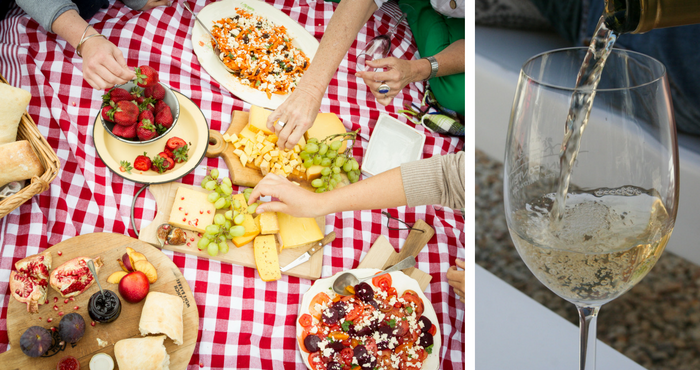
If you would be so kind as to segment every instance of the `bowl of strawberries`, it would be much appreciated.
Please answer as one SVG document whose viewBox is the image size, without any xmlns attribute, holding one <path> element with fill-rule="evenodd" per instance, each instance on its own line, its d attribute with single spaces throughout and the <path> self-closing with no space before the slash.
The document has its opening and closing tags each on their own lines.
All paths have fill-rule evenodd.
<svg viewBox="0 0 700 370">
<path fill-rule="evenodd" d="M 158 74 L 152 67 L 142 66 L 135 68 L 137 79 L 122 85 L 115 86 L 102 96 L 103 102 L 100 118 L 105 129 L 116 139 L 126 143 L 139 145 L 153 142 L 170 132 L 177 122 L 180 111 L 179 101 L 171 89 L 164 84 L 158 81 Z"/>
</svg>

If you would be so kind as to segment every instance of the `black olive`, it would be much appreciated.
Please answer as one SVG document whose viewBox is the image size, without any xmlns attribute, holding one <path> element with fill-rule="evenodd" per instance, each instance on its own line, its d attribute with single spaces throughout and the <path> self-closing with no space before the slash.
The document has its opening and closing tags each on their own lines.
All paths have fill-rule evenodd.
<svg viewBox="0 0 700 370">
<path fill-rule="evenodd" d="M 307 61 L 304 61 L 304 63 L 303 68 L 307 68 Z"/>
<path fill-rule="evenodd" d="M 236 15 L 236 17 L 235 15 L 233 19 L 236 21 L 241 17 L 238 15 Z"/>
<path fill-rule="evenodd" d="M 247 33 L 246 35 L 244 35 L 242 39 L 245 44 L 248 44 L 249 40 Z"/>
<path fill-rule="evenodd" d="M 262 26 L 262 22 L 260 21 L 259 20 L 256 24 L 256 28 L 261 28 Z"/>
<path fill-rule="evenodd" d="M 318 344 L 321 340 L 318 336 L 314 335 L 308 335 L 304 340 L 304 345 L 308 351 L 312 353 L 320 351 L 319 350 Z"/>
<path fill-rule="evenodd" d="M 263 33 L 262 38 L 266 39 L 269 38 L 269 34 L 267 33 Z"/>
<path fill-rule="evenodd" d="M 287 71 L 285 72 L 290 72 L 294 69 L 293 68 L 292 66 L 288 66 L 285 70 Z"/>
</svg>

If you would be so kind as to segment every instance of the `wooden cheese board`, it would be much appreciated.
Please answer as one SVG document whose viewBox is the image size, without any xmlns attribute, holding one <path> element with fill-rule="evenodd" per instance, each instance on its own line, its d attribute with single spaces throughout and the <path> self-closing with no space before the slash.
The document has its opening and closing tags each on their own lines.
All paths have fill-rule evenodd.
<svg viewBox="0 0 700 370">
<path fill-rule="evenodd" d="M 165 184 L 151 185 L 148 189 L 155 198 L 157 205 L 157 213 L 153 221 L 147 226 L 142 228 L 139 235 L 139 239 L 155 246 L 160 247 L 156 234 L 158 226 L 168 222 L 169 217 L 178 187 L 185 187 L 201 192 L 210 193 L 200 187 L 196 187 L 173 182 Z M 229 241 L 229 251 L 225 254 L 220 253 L 216 256 L 211 256 L 205 251 L 201 251 L 196 247 L 200 237 L 197 232 L 187 231 L 189 245 L 164 245 L 165 249 L 230 263 L 247 267 L 255 268 L 255 263 L 253 247 L 253 241 L 239 248 Z M 323 253 L 315 253 L 310 260 L 298 266 L 283 273 L 292 276 L 314 280 L 321 276 L 323 261 Z M 310 243 L 291 249 L 283 249 L 279 255 L 280 266 L 285 266 L 304 253 L 316 243 Z M 325 230 L 325 217 L 317 217 L 316 221 L 321 230 Z M 218 213 L 224 213 L 221 209 Z"/>
<path fill-rule="evenodd" d="M 7 318 L 7 329 L 11 350 L 0 354 L 0 361 L 3 369 L 54 369 L 61 358 L 70 355 L 79 360 L 81 368 L 88 369 L 90 360 L 95 353 L 106 353 L 114 358 L 114 344 L 121 339 L 141 337 L 138 327 L 144 300 L 133 305 L 122 299 L 122 310 L 118 319 L 112 323 L 91 325 L 91 320 L 87 311 L 88 301 L 92 294 L 100 290 L 95 284 L 67 304 L 57 291 L 49 287 L 48 304 L 39 305 L 39 312 L 32 315 L 27 312 L 26 305 L 10 297 Z M 52 269 L 73 258 L 82 256 L 93 257 L 100 256 L 104 263 L 99 273 L 99 280 L 104 289 L 112 290 L 119 295 L 117 285 L 108 283 L 107 278 L 110 274 L 121 269 L 116 260 L 126 252 L 126 246 L 144 254 L 157 270 L 158 280 L 150 286 L 150 291 L 157 291 L 179 296 L 183 299 L 184 306 L 183 316 L 184 338 L 182 345 L 176 345 L 167 337 L 164 343 L 170 357 L 170 370 L 186 369 L 193 353 L 197 340 L 199 325 L 199 313 L 190 287 L 175 264 L 159 250 L 146 243 L 124 235 L 107 233 L 94 233 L 74 237 L 51 247 Z M 57 352 L 50 357 L 30 358 L 20 350 L 19 338 L 29 326 L 41 326 L 45 328 L 58 327 L 61 317 L 58 312 L 81 314 L 87 324 L 84 335 L 74 347 L 66 345 L 65 350 Z M 96 338 L 107 342 L 106 347 L 100 347 Z M 52 318 L 52 322 L 47 322 L 48 318 Z"/>
<path fill-rule="evenodd" d="M 436 232 L 432 227 L 422 220 L 418 220 L 413 226 L 401 250 L 397 253 L 395 249 L 385 237 L 380 235 L 376 240 L 366 255 L 356 268 L 370 268 L 385 269 L 410 256 L 416 257 Z M 405 274 L 417 281 L 424 292 L 433 277 L 429 274 L 424 272 L 414 267 L 402 270 Z"/>
</svg>

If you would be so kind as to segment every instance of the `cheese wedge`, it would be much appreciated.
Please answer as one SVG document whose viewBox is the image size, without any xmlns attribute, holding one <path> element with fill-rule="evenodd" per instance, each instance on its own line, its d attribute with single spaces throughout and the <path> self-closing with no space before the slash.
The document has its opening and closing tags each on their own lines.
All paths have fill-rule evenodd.
<svg viewBox="0 0 700 370">
<path fill-rule="evenodd" d="M 212 224 L 216 211 L 215 205 L 207 201 L 208 194 L 179 186 L 177 191 L 168 222 L 173 226 L 204 233 L 207 226 Z"/>
<path fill-rule="evenodd" d="M 275 234 L 279 232 L 279 226 L 277 216 L 277 214 L 273 212 L 265 212 L 259 215 L 260 219 L 260 224 L 261 234 L 264 235 Z"/>
<path fill-rule="evenodd" d="M 323 167 L 319 165 L 313 165 L 306 170 L 306 175 L 307 181 L 311 182 L 313 180 L 321 177 L 321 172 L 324 167 Z"/>
<path fill-rule="evenodd" d="M 297 218 L 284 213 L 278 212 L 277 215 L 279 226 L 279 233 L 282 240 L 282 248 L 286 249 L 298 247 L 302 245 L 321 240 L 324 236 L 314 218 Z"/>
<path fill-rule="evenodd" d="M 238 135 L 242 138 L 245 138 L 249 140 L 255 140 L 255 133 L 251 130 L 249 125 L 245 127 L 244 127 Z"/>
<path fill-rule="evenodd" d="M 251 241 L 260 234 L 259 218 L 257 223 L 251 214 L 246 214 L 244 220 L 245 221 L 241 224 L 245 229 L 245 233 L 241 236 L 232 238 L 232 242 L 239 248 L 245 245 Z"/>
<path fill-rule="evenodd" d="M 281 278 L 281 274 L 276 243 L 274 235 L 257 236 L 254 241 L 254 252 L 256 268 L 260 276 L 263 281 L 274 281 Z"/>
<path fill-rule="evenodd" d="M 331 135 L 345 133 L 346 131 L 345 127 L 338 117 L 333 113 L 319 113 L 312 126 L 305 134 L 306 139 L 315 138 L 320 141 Z M 346 139 L 341 146 L 338 152 L 343 152 L 346 148 Z M 340 137 L 332 141 L 341 140 Z"/>
<path fill-rule="evenodd" d="M 268 135 L 274 134 L 274 132 L 270 131 L 267 127 L 266 123 L 268 118 L 272 111 L 266 109 L 258 106 L 252 105 L 249 114 L 249 129 L 256 134 L 259 130 Z"/>
</svg>

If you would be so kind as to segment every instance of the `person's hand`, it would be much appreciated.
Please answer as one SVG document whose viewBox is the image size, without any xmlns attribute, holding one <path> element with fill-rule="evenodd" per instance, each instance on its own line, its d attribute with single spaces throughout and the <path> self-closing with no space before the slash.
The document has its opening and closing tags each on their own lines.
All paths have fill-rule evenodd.
<svg viewBox="0 0 700 370">
<path fill-rule="evenodd" d="M 382 72 L 365 71 L 356 73 L 355 76 L 362 78 L 378 102 L 385 106 L 391 103 L 394 98 L 405 86 L 414 81 L 420 80 L 415 77 L 416 72 L 413 67 L 412 62 L 394 57 L 366 61 L 367 66 L 372 70 L 376 68 L 382 68 L 386 70 Z M 390 89 L 388 93 L 379 93 L 379 87 L 385 83 Z"/>
<path fill-rule="evenodd" d="M 465 287 L 464 288 L 465 280 L 465 263 L 463 260 L 457 259 L 455 261 L 456 265 L 463 270 L 459 270 L 454 266 L 450 266 L 446 274 L 446 277 L 449 285 L 453 287 L 455 293 L 459 298 L 462 303 L 465 303 L 464 293 Z"/>
<path fill-rule="evenodd" d="M 131 80 L 136 78 L 134 71 L 128 67 L 121 51 L 113 43 L 106 39 L 101 37 L 93 37 L 85 42 L 81 48 L 83 59 L 83 75 L 85 80 L 95 89 L 102 90 L 110 88 L 117 84 L 123 84 Z"/>
<path fill-rule="evenodd" d="M 317 194 L 303 188 L 276 174 L 269 173 L 256 185 L 249 198 L 249 204 L 256 202 L 260 196 L 270 196 L 278 199 L 274 201 L 261 203 L 257 208 L 256 213 L 269 212 L 282 212 L 297 217 L 316 217 L 324 214 L 322 210 L 322 204 L 320 200 L 321 194 Z"/>
<path fill-rule="evenodd" d="M 146 4 L 140 9 L 138 10 L 145 11 L 146 11 L 159 6 L 168 6 L 172 5 L 170 0 L 148 0 Z"/>
<path fill-rule="evenodd" d="M 274 132 L 278 137 L 277 146 L 283 149 L 291 149 L 297 144 L 304 134 L 313 124 L 318 113 L 321 102 L 321 98 L 307 91 L 298 88 L 268 117 L 267 124 L 267 128 Z"/>
</svg>

